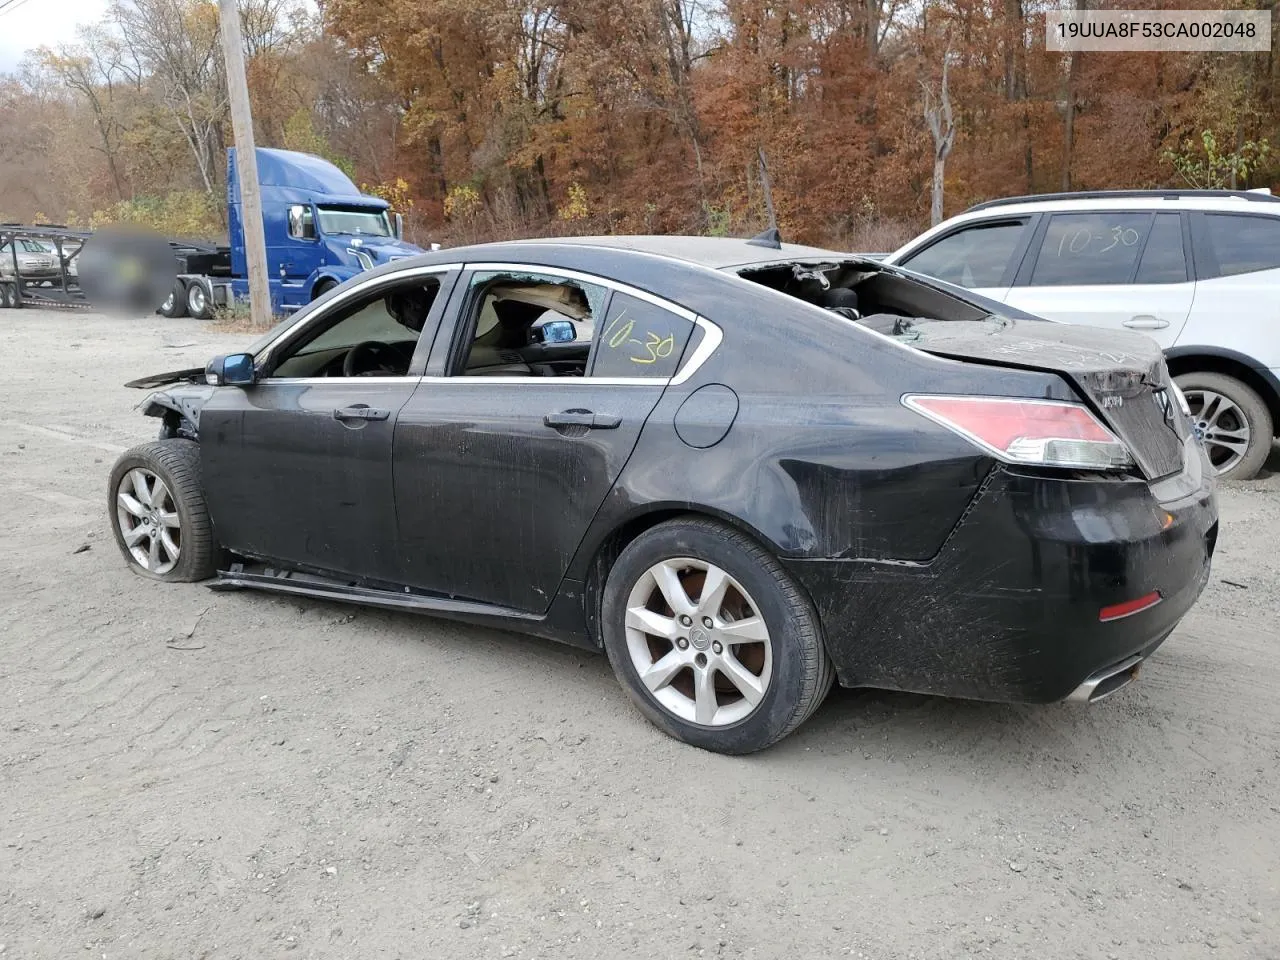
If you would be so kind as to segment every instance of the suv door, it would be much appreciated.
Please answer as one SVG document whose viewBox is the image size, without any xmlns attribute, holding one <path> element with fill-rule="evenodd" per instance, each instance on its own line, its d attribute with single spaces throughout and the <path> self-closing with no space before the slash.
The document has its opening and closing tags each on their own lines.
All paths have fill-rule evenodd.
<svg viewBox="0 0 1280 960">
<path fill-rule="evenodd" d="M 1144 211 L 1061 212 L 1045 218 L 1032 242 L 1031 250 L 1005 299 L 1007 303 L 1034 314 L 1062 322 L 1138 330 L 1155 338 L 1165 349 L 1173 345 L 1188 317 L 1197 291 L 1189 266 L 1190 231 L 1181 214 Z"/>
<path fill-rule="evenodd" d="M 970 221 L 927 242 L 922 246 L 891 257 L 886 261 L 913 271 L 958 285 L 995 300 L 1004 299 L 1022 261 L 1037 217 L 1025 215 L 996 217 L 975 222 Z"/>
<path fill-rule="evenodd" d="M 398 415 L 419 382 L 458 267 L 430 267 L 374 279 L 345 291 L 268 345 L 258 356 L 258 381 L 247 387 L 220 386 L 201 411 L 200 440 L 204 480 L 211 517 L 219 543 L 235 552 L 288 566 L 393 582 L 399 580 L 391 447 Z M 394 304 L 387 298 L 415 294 L 425 318 L 420 333 L 403 324 L 400 300 Z M 350 350 L 372 342 L 392 345 L 384 350 L 365 346 L 358 368 L 343 369 Z"/>
<path fill-rule="evenodd" d="M 1248 358 L 1254 364 L 1280 373 L 1280 252 L 1280 216 L 1273 214 L 1207 212 L 1191 214 L 1196 241 L 1197 300 L 1179 346 L 1205 346 L 1229 350 Z"/>
<path fill-rule="evenodd" d="M 540 266 L 470 264 L 458 287 L 424 379 L 402 411 L 393 443 L 405 584 L 444 595 L 537 614 L 547 610 L 589 525 L 631 455 L 646 420 L 681 363 L 712 327 L 678 306 L 599 277 Z M 558 326 L 544 337 L 534 332 L 553 322 Z"/>
</svg>

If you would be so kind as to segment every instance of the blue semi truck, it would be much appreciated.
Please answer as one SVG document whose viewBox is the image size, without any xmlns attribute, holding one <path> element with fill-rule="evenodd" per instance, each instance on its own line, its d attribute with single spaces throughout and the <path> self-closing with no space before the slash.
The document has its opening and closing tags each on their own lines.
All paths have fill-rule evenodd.
<svg viewBox="0 0 1280 960">
<path fill-rule="evenodd" d="M 403 219 L 381 198 L 363 194 L 341 170 L 321 157 L 290 151 L 260 148 L 256 151 L 273 313 L 286 313 L 294 311 L 350 277 L 384 263 L 421 253 L 423 249 L 402 240 Z M 187 315 L 202 319 L 212 316 L 213 307 L 248 298 L 248 281 L 240 190 L 234 147 L 228 151 L 228 246 L 192 245 L 179 252 L 180 269 L 173 290 L 158 312 L 173 317 Z"/>
</svg>

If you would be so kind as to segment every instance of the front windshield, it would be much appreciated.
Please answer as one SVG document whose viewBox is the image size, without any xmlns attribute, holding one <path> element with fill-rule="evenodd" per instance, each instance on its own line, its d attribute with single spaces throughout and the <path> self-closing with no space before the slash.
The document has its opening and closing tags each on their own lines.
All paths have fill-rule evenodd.
<svg viewBox="0 0 1280 960">
<path fill-rule="evenodd" d="M 366 208 L 339 208 L 322 206 L 318 208 L 321 231 L 330 235 L 339 234 L 389 237 L 393 235 L 390 219 L 385 211 L 377 211 Z"/>
</svg>

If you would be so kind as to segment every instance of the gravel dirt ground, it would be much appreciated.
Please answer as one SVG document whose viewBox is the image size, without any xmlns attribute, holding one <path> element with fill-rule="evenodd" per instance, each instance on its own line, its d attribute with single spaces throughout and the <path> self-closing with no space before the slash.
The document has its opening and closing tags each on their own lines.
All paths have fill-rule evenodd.
<svg viewBox="0 0 1280 960">
<path fill-rule="evenodd" d="M 146 581 L 129 573 L 109 534 L 106 475 L 120 450 L 154 437 L 156 424 L 131 409 L 143 396 L 119 385 L 134 376 L 198 363 L 249 341 L 193 322 L 25 310 L 0 314 L 0 946 L 3 958 L 577 958 L 648 957 L 1085 958 L 1280 957 L 1280 474 L 1221 490 L 1223 527 L 1213 578 L 1202 600 L 1131 687 L 1097 707 L 1012 707 L 839 689 L 800 732 L 763 754 L 734 760 L 666 740 L 630 707 L 603 658 L 499 632 L 356 608 Z"/>
</svg>

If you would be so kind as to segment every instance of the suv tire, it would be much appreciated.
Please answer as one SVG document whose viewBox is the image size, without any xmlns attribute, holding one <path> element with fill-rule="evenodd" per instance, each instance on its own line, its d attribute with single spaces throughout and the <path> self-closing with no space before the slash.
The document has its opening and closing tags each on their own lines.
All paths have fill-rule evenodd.
<svg viewBox="0 0 1280 960">
<path fill-rule="evenodd" d="M 1175 377 L 1175 381 L 1186 397 L 1192 412 L 1191 419 L 1220 480 L 1252 480 L 1262 468 L 1270 453 L 1274 434 L 1274 424 L 1267 405 L 1254 389 L 1237 379 L 1225 374 L 1205 372 L 1190 372 Z M 1237 436 L 1247 431 L 1248 441 L 1243 453 L 1215 442 L 1215 438 L 1225 440 L 1232 434 Z"/>
</svg>

